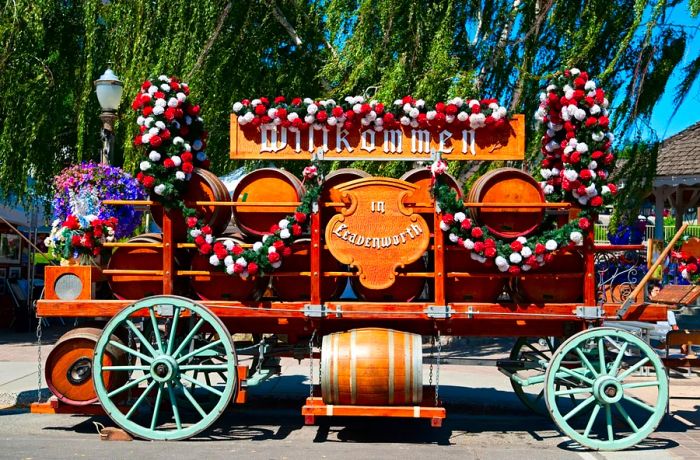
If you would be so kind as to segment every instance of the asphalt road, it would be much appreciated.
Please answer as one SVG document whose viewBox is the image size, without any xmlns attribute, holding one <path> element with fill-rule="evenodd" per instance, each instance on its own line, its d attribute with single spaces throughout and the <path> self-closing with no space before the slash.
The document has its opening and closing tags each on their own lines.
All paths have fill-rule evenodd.
<svg viewBox="0 0 700 460">
<path fill-rule="evenodd" d="M 39 415 L 20 410 L 0 410 L 0 459 L 71 459 L 78 458 L 123 459 L 178 458 L 187 459 L 237 458 L 264 459 L 428 459 L 558 459 L 655 459 L 698 458 L 682 444 L 694 442 L 687 432 L 689 428 L 677 420 L 667 419 L 652 437 L 630 451 L 618 453 L 602 453 L 582 451 L 579 447 L 557 432 L 552 422 L 542 417 L 503 412 L 483 414 L 448 407 L 448 418 L 442 428 L 431 428 L 426 420 L 377 419 L 355 418 L 318 419 L 317 426 L 304 426 L 297 407 L 285 402 L 275 407 L 251 405 L 230 410 L 212 427 L 194 439 L 177 442 L 104 442 L 99 440 L 93 421 L 113 426 L 109 418 L 68 415 Z"/>
</svg>

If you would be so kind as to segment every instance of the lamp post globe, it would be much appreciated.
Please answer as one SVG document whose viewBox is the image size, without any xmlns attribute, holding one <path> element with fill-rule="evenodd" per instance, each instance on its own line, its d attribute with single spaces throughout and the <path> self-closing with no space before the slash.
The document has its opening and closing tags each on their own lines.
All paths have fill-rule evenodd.
<svg viewBox="0 0 700 460">
<path fill-rule="evenodd" d="M 123 91 L 123 83 L 112 70 L 108 67 L 102 75 L 94 82 L 96 89 L 96 94 L 101 107 L 101 111 L 100 118 L 103 125 L 101 131 L 103 146 L 100 159 L 101 163 L 110 164 L 113 158 L 114 130 L 114 123 L 116 119 L 116 115 L 120 104 Z"/>
</svg>

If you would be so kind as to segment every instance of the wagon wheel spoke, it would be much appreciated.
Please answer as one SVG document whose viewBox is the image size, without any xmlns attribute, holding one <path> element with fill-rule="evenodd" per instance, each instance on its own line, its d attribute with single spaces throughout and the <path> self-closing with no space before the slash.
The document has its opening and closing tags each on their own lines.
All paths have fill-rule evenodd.
<svg viewBox="0 0 700 460">
<path fill-rule="evenodd" d="M 663 416 L 668 398 L 668 384 L 663 364 L 654 350 L 646 343 L 629 332 L 611 328 L 593 328 L 579 333 L 568 339 L 555 353 L 545 375 L 545 400 L 554 420 L 561 431 L 583 446 L 598 450 L 619 450 L 633 446 L 653 432 Z M 566 355 L 577 354 L 587 370 L 592 373 L 590 365 L 599 366 L 596 372 L 582 378 L 580 372 L 563 366 Z M 589 393 L 586 400 L 572 410 L 564 409 L 558 396 Z M 639 378 L 632 375 L 645 364 L 653 370 L 653 379 L 642 381 L 626 381 Z M 618 375 L 624 356 L 639 356 L 638 361 Z M 562 390 L 557 389 L 565 377 L 570 377 L 581 382 L 575 387 Z M 592 342 L 599 358 L 592 363 L 584 359 Z M 613 407 L 625 422 L 614 426 Z M 590 409 L 590 413 L 581 420 L 575 420 L 573 416 Z M 645 389 L 643 400 L 634 393 L 636 389 Z M 606 343 L 616 343 L 615 351 L 607 349 Z M 630 404 L 643 411 L 628 412 Z M 597 424 L 598 419 L 603 423 Z"/>
<path fill-rule="evenodd" d="M 594 377 L 598 377 L 598 373 L 593 366 L 589 360 L 580 348 L 578 348 L 575 350 L 584 365 L 586 369 L 592 373 Z"/>
<path fill-rule="evenodd" d="M 144 354 L 125 345 L 118 341 L 110 340 L 109 344 L 129 354 L 142 360 L 143 362 L 148 363 L 152 362 L 152 358 L 147 356 Z"/>
<path fill-rule="evenodd" d="M 210 426 L 218 417 L 234 396 L 237 390 L 235 349 L 231 337 L 223 323 L 206 308 L 187 299 L 171 296 L 160 296 L 142 300 L 122 310 L 108 323 L 95 348 L 95 387 L 101 404 L 117 425 L 136 436 L 153 440 L 168 440 L 183 439 L 195 435 Z M 140 351 L 127 347 L 132 351 L 122 350 L 142 360 L 142 365 L 124 366 L 102 366 L 102 357 L 111 344 L 109 338 L 112 332 L 122 326 L 129 328 L 141 345 Z M 141 390 L 140 395 L 125 414 L 118 410 L 115 397 L 130 389 Z M 112 370 L 129 372 L 128 380 L 117 388 L 107 390 L 103 374 Z M 172 307 L 172 318 L 167 319 L 163 328 L 163 317 L 158 318 L 156 309 L 164 305 Z M 178 331 L 180 315 L 192 318 L 188 332 Z M 146 316 L 145 325 L 154 332 L 146 334 L 134 323 L 141 316 Z M 222 376 L 221 381 L 209 378 L 212 374 Z M 155 392 L 154 406 L 143 402 L 152 399 Z M 203 375 L 205 382 L 197 378 L 199 374 Z M 146 339 L 146 335 L 152 337 L 152 343 Z M 210 337 L 205 340 L 206 334 L 199 331 L 205 331 Z M 183 383 L 193 384 L 189 389 Z M 143 315 L 144 308 L 148 310 L 147 315 Z M 167 394 L 167 404 L 163 400 Z"/>
</svg>

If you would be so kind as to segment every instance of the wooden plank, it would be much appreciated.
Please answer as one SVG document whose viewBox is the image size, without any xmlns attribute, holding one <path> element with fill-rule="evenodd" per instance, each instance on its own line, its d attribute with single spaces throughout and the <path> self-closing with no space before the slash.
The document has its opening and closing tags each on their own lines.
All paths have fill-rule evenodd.
<svg viewBox="0 0 700 460">
<path fill-rule="evenodd" d="M 689 304 L 694 302 L 700 295 L 700 286 L 686 285 L 667 285 L 657 293 L 653 300 L 656 303 L 681 304 Z"/>
<path fill-rule="evenodd" d="M 314 151 L 322 149 L 324 159 L 352 161 L 362 159 L 385 161 L 405 160 L 410 161 L 425 161 L 431 159 L 431 151 L 442 150 L 442 157 L 448 160 L 472 161 L 477 160 L 523 160 L 525 150 L 525 118 L 523 114 L 514 115 L 504 129 L 496 130 L 488 129 L 466 130 L 448 125 L 442 130 L 405 127 L 379 132 L 369 129 L 362 135 L 358 127 L 349 132 L 340 126 L 334 129 L 315 131 L 304 130 L 294 134 L 282 126 L 240 127 L 236 116 L 231 114 L 230 158 L 236 160 L 310 160 Z M 360 143 L 365 136 L 365 144 Z"/>
</svg>

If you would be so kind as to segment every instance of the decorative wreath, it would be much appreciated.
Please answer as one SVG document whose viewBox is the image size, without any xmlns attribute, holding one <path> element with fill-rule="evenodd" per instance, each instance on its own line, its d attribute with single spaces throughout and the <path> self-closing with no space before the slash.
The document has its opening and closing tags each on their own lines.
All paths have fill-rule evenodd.
<svg viewBox="0 0 700 460">
<path fill-rule="evenodd" d="M 435 178 L 433 193 L 442 219 L 440 226 L 451 242 L 469 249 L 471 258 L 485 264 L 495 264 L 500 271 L 516 274 L 539 267 L 551 261 L 555 251 L 568 247 L 581 246 L 587 233 L 593 229 L 593 213 L 617 192 L 617 186 L 607 181 L 615 161 L 611 148 L 613 136 L 610 131 L 605 94 L 586 73 L 574 68 L 554 79 L 540 97 L 541 102 L 535 117 L 545 127 L 541 142 L 543 157 L 540 173 L 541 186 L 548 201 L 565 200 L 581 208 L 578 218 L 556 228 L 554 221 L 547 222 L 537 234 L 518 238 L 511 242 L 498 239 L 491 234 L 486 227 L 479 226 L 467 216 L 468 212 L 454 191 L 440 179 L 448 167 L 443 159 L 430 166 Z"/>
</svg>

